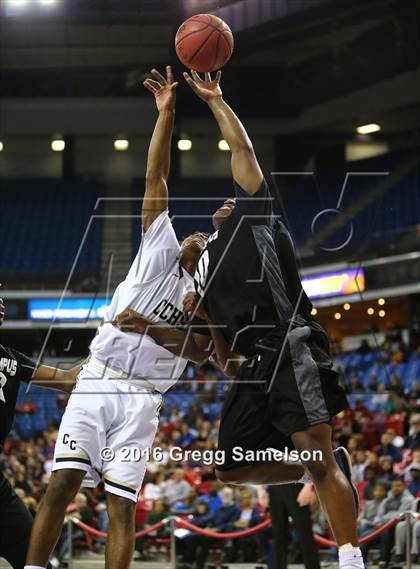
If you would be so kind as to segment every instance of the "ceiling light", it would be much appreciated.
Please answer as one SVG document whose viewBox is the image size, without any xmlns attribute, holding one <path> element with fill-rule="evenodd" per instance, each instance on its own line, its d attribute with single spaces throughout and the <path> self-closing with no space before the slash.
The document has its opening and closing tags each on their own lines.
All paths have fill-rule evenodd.
<svg viewBox="0 0 420 569">
<path fill-rule="evenodd" d="M 378 312 L 379 316 L 380 317 L 384 317 L 386 313 L 385 310 L 381 310 Z"/>
<path fill-rule="evenodd" d="M 230 148 L 226 140 L 222 139 L 218 141 L 218 147 L 220 151 L 229 151 L 230 149 Z"/>
<path fill-rule="evenodd" d="M 189 139 L 185 138 L 178 140 L 178 149 L 181 151 L 190 151 L 192 148 L 192 141 Z"/>
<path fill-rule="evenodd" d="M 51 142 L 51 147 L 52 151 L 57 152 L 61 152 L 65 150 L 65 141 L 62 139 L 56 139 Z"/>
<path fill-rule="evenodd" d="M 343 306 L 344 310 L 348 311 L 349 309 L 350 311 L 351 305 L 349 303 L 345 303 Z"/>
<path fill-rule="evenodd" d="M 0 152 L 4 150 L 4 144 L 1 140 L 0 143 Z"/>
<path fill-rule="evenodd" d="M 117 151 L 127 151 L 129 147 L 129 141 L 126 139 L 121 139 L 123 138 L 114 140 L 114 149 Z"/>
<path fill-rule="evenodd" d="M 383 298 L 379 298 L 378 301 L 378 305 L 383 306 L 385 303 L 385 299 Z"/>
<path fill-rule="evenodd" d="M 55 0 L 39 0 L 39 3 L 42 5 L 51 5 L 55 3 L 57 1 Z"/>
<path fill-rule="evenodd" d="M 318 311 L 314 306 L 311 311 L 311 315 L 315 316 L 318 312 Z"/>
<path fill-rule="evenodd" d="M 370 306 L 367 310 L 367 314 L 370 316 L 372 316 L 374 314 L 375 310 L 371 307 Z"/>
<path fill-rule="evenodd" d="M 334 315 L 334 318 L 337 320 L 341 319 L 342 316 L 340 312 L 336 312 Z"/>
<path fill-rule="evenodd" d="M 11 6 L 17 7 L 21 7 L 25 6 L 28 2 L 28 0 L 8 0 L 8 4 Z"/>
<path fill-rule="evenodd" d="M 368 123 L 370 124 L 362 125 L 356 128 L 356 133 L 364 135 L 369 134 L 380 131 L 382 129 L 381 128 L 378 124 L 374 123 Z"/>
</svg>

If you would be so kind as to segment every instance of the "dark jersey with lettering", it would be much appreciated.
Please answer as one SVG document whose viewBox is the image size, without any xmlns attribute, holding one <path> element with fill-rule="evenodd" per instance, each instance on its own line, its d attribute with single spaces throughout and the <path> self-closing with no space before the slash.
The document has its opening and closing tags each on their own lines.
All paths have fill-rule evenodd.
<svg viewBox="0 0 420 569">
<path fill-rule="evenodd" d="M 0 344 L 0 447 L 2 446 L 11 429 L 15 413 L 15 409 L 20 383 L 21 381 L 26 382 L 30 381 L 36 369 L 36 365 L 34 361 L 16 350 L 12 348 L 5 347 Z"/>
<path fill-rule="evenodd" d="M 200 257 L 195 278 L 197 291 L 203 298 L 204 307 L 213 323 L 219 326 L 232 351 L 248 356 L 257 341 L 279 325 L 286 325 L 294 313 L 309 319 L 312 305 L 302 288 L 291 238 L 285 226 L 273 213 L 272 202 L 268 186 L 265 179 L 258 192 L 251 196 L 235 183 L 236 207 L 220 229 L 209 238 L 207 246 Z"/>
</svg>

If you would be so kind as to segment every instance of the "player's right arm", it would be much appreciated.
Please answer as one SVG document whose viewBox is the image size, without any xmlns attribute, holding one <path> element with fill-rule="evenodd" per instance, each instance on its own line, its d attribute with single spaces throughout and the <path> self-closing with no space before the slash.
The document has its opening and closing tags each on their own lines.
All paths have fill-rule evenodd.
<svg viewBox="0 0 420 569">
<path fill-rule="evenodd" d="M 155 68 L 151 72 L 155 80 L 146 79 L 143 84 L 155 97 L 157 109 L 159 114 L 149 146 L 147 165 L 145 193 L 142 208 L 142 224 L 145 232 L 157 217 L 168 208 L 168 194 L 167 181 L 170 169 L 170 154 L 175 115 L 176 91 L 178 83 L 174 81 L 171 67 L 167 65 L 166 70 L 167 77 L 165 79 Z"/>
<path fill-rule="evenodd" d="M 255 154 L 252 143 L 241 121 L 227 103 L 223 100 L 222 91 L 220 87 L 221 72 L 219 71 L 213 80 L 210 73 L 206 73 L 203 80 L 195 71 L 191 71 L 191 76 L 184 72 L 184 78 L 196 94 L 208 104 L 218 124 L 223 137 L 228 144 L 232 155 L 231 162 L 233 179 L 249 195 L 255 195 L 261 187 L 263 180 L 263 174 Z"/>
</svg>

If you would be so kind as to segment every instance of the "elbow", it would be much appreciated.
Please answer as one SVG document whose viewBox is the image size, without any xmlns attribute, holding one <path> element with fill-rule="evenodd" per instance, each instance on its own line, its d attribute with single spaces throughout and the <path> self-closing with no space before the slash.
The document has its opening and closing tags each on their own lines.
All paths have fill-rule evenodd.
<svg viewBox="0 0 420 569">
<path fill-rule="evenodd" d="M 157 168 L 156 170 L 152 168 L 150 168 L 146 173 L 146 187 L 151 187 L 156 186 L 162 183 L 162 182 L 166 182 L 166 176 Z"/>
<path fill-rule="evenodd" d="M 251 141 L 249 139 L 247 140 L 240 141 L 234 144 L 232 144 L 231 148 L 232 154 L 236 154 L 249 155 L 253 156 L 255 153 L 254 154 L 254 149 Z"/>
</svg>

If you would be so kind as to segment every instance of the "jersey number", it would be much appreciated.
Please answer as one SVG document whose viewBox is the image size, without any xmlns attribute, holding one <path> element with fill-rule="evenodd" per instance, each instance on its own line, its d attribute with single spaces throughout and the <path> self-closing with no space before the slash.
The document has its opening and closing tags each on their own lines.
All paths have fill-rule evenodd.
<svg viewBox="0 0 420 569">
<path fill-rule="evenodd" d="M 4 402 L 5 404 L 5 398 L 3 388 L 6 384 L 7 382 L 7 378 L 4 374 L 0 372 L 0 401 Z"/>
<path fill-rule="evenodd" d="M 202 295 L 205 289 L 208 275 L 209 261 L 209 254 L 207 249 L 205 249 L 200 258 L 197 267 L 196 274 L 197 290 L 198 294 Z"/>
</svg>

